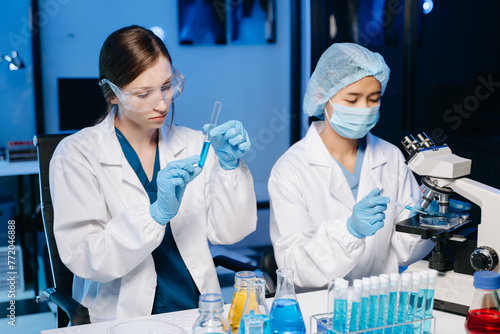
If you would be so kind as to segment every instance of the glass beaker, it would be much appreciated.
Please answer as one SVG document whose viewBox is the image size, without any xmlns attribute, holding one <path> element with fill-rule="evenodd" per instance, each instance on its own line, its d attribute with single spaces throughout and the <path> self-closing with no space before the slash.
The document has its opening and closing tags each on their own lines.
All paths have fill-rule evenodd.
<svg viewBox="0 0 500 334">
<path fill-rule="evenodd" d="M 223 308 L 224 302 L 222 297 L 220 294 L 210 293 L 200 295 L 199 300 L 199 316 L 193 325 L 193 334 L 212 333 L 230 333 L 229 324 L 223 313 Z"/>
<path fill-rule="evenodd" d="M 294 288 L 294 270 L 292 269 L 283 268 L 276 271 L 277 275 L 277 288 L 275 298 L 272 304 L 270 315 L 272 331 L 276 334 L 280 333 L 299 334 L 303 334 L 306 332 L 305 325 L 299 305 L 296 296 Z"/>
<path fill-rule="evenodd" d="M 465 323 L 465 328 L 467 333 L 500 333 L 500 305 L 499 294 L 498 294 L 500 286 L 500 274 L 492 271 L 478 271 L 474 273 L 474 279 L 473 284 L 475 288 L 474 294 Z"/>
<path fill-rule="evenodd" d="M 264 333 L 263 326 L 264 328 L 264 323 L 262 319 L 255 316 L 249 316 L 242 318 L 239 331 L 242 332 L 242 327 L 243 329 L 243 333 L 248 334 L 262 334 Z M 269 326 L 269 330 L 270 332 L 270 328 Z"/>
<path fill-rule="evenodd" d="M 270 320 L 270 315 L 265 298 L 265 288 L 266 280 L 259 278 L 254 278 L 247 280 L 247 298 L 243 312 L 238 333 L 243 334 L 250 333 L 250 329 L 246 327 L 246 320 L 250 318 L 257 318 L 262 320 L 262 330 L 263 334 L 272 334 Z"/>
<path fill-rule="evenodd" d="M 239 326 L 241 318 L 245 305 L 247 298 L 247 280 L 255 277 L 255 273 L 251 271 L 240 271 L 235 274 L 235 283 L 234 287 L 235 289 L 232 301 L 229 312 L 228 319 L 231 329 L 231 333 L 237 333 Z"/>
</svg>

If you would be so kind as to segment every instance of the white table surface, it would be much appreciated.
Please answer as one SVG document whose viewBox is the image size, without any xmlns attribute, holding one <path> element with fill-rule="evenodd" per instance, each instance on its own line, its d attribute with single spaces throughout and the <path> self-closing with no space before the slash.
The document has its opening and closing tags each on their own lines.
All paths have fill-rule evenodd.
<svg viewBox="0 0 500 334">
<path fill-rule="evenodd" d="M 327 313 L 327 290 L 319 291 L 297 294 L 299 303 L 306 326 L 307 333 L 310 333 L 309 327 L 310 325 L 310 317 L 315 314 Z M 464 327 L 465 317 L 434 310 L 433 315 L 436 319 L 436 334 L 447 334 L 451 333 L 456 334 L 466 333 Z M 191 327 L 197 317 L 198 313 L 197 309 L 169 313 L 142 317 L 136 319 L 143 319 L 147 318 L 154 319 L 163 319 L 184 328 L 187 333 L 191 334 Z M 66 328 L 57 329 L 42 331 L 41 334 L 89 334 L 106 333 L 108 328 L 119 323 L 121 321 L 112 321 Z M 228 315 L 230 304 L 224 306 L 226 316 Z M 269 307 L 271 306 L 273 299 L 267 299 Z"/>
<path fill-rule="evenodd" d="M 11 176 L 24 175 L 39 174 L 39 168 L 38 161 L 30 161 L 10 162 L 4 161 L 0 162 L 0 176 Z"/>
</svg>

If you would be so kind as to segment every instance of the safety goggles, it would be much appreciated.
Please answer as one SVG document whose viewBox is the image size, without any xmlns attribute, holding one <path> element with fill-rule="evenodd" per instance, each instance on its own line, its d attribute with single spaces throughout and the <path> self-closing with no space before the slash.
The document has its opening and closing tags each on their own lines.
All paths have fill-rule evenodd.
<svg viewBox="0 0 500 334">
<path fill-rule="evenodd" d="M 184 75 L 172 67 L 172 76 L 170 81 L 161 86 L 145 90 L 133 92 L 126 92 L 111 82 L 107 79 L 103 79 L 98 83 L 102 86 L 108 84 L 122 105 L 126 108 L 133 111 L 140 112 L 150 111 L 155 108 L 162 99 L 168 106 L 182 95 L 185 80 Z"/>
</svg>

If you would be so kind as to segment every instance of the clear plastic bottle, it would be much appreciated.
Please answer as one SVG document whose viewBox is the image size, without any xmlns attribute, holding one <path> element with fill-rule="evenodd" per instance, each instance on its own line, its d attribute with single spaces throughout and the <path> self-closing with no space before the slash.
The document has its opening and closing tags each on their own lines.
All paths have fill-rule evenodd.
<svg viewBox="0 0 500 334">
<path fill-rule="evenodd" d="M 231 329 L 231 333 L 237 333 L 247 298 L 247 281 L 250 279 L 255 278 L 255 273 L 251 271 L 240 271 L 235 274 L 235 283 L 234 287 L 235 289 L 232 301 L 229 312 L 228 319 Z"/>
<path fill-rule="evenodd" d="M 224 311 L 223 307 L 224 303 L 222 296 L 220 294 L 210 293 L 200 295 L 199 300 L 199 316 L 193 325 L 193 334 L 214 333 L 230 333 L 230 329 L 229 324 L 223 313 Z"/>
<path fill-rule="evenodd" d="M 284 333 L 291 334 L 303 334 L 306 332 L 305 325 L 295 292 L 294 285 L 294 269 L 277 269 L 277 287 L 274 301 L 273 301 L 270 314 L 272 330 L 274 334 Z"/>
<path fill-rule="evenodd" d="M 471 334 L 486 333 L 500 333 L 500 308 L 499 293 L 498 289 L 500 288 L 500 274 L 492 271 L 479 271 L 474 273 L 474 280 L 473 284 L 475 288 L 474 294 L 465 323 L 466 332 Z"/>
<path fill-rule="evenodd" d="M 247 298 L 240 323 L 238 333 L 243 334 L 249 333 L 250 329 L 246 327 L 247 319 L 252 318 L 252 319 L 256 318 L 261 320 L 262 324 L 262 330 L 263 334 L 272 334 L 271 327 L 269 310 L 265 298 L 265 288 L 266 280 L 259 278 L 254 278 L 247 280 Z"/>
</svg>

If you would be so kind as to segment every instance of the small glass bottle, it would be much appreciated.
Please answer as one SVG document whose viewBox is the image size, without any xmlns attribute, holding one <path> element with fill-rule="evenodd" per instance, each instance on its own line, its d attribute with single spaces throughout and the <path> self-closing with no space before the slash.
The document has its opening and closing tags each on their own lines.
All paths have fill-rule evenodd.
<svg viewBox="0 0 500 334">
<path fill-rule="evenodd" d="M 474 295 L 466 318 L 465 325 L 466 332 L 471 334 L 482 333 L 500 333 L 500 303 L 498 291 L 500 287 L 500 274 L 492 271 L 478 271 L 474 273 L 474 280 L 473 284 L 475 288 Z"/>
<path fill-rule="evenodd" d="M 277 276 L 277 287 L 274 301 L 273 301 L 270 314 L 272 331 L 276 334 L 280 333 L 297 334 L 303 334 L 306 332 L 305 325 L 297 299 L 294 288 L 294 270 L 285 268 L 276 270 Z"/>
<path fill-rule="evenodd" d="M 193 334 L 214 333 L 230 333 L 229 323 L 223 314 L 224 310 L 223 308 L 224 304 L 223 298 L 220 294 L 211 293 L 199 295 L 199 316 L 193 325 Z"/>
<path fill-rule="evenodd" d="M 246 320 L 249 318 L 257 318 L 262 320 L 262 330 L 263 334 L 272 334 L 271 327 L 269 310 L 265 298 L 265 288 L 266 280 L 259 278 L 252 278 L 247 281 L 247 292 L 248 290 L 247 299 L 243 311 L 238 334 L 245 334 L 250 332 L 246 326 Z"/>
<path fill-rule="evenodd" d="M 255 273 L 251 271 L 240 271 L 235 274 L 235 283 L 234 287 L 235 289 L 232 301 L 229 312 L 228 319 L 231 329 L 231 333 L 237 333 L 239 326 L 241 318 L 247 298 L 247 280 L 255 277 Z"/>
</svg>

